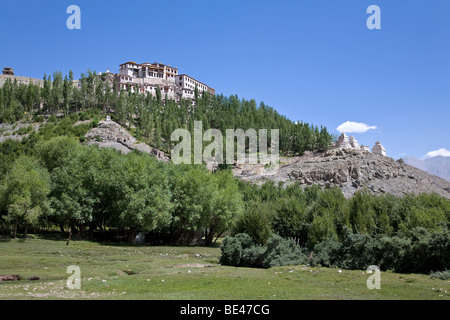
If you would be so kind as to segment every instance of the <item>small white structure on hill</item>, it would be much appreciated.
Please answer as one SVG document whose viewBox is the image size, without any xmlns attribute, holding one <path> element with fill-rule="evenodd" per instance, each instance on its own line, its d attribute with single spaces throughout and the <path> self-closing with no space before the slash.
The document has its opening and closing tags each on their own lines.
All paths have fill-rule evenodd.
<svg viewBox="0 0 450 320">
<path fill-rule="evenodd" d="M 350 136 L 349 141 L 350 144 L 352 148 L 359 150 L 360 148 L 360 146 L 357 140 L 352 136 Z"/>
<path fill-rule="evenodd" d="M 370 152 L 370 147 L 368 146 L 362 145 L 360 146 L 361 150 L 361 151 Z"/>
<path fill-rule="evenodd" d="M 377 141 L 372 149 L 372 153 L 375 154 L 380 154 L 378 155 L 386 156 L 386 151 L 384 145 L 383 147 L 379 141 Z"/>
<path fill-rule="evenodd" d="M 343 149 L 348 149 L 352 148 L 352 147 L 347 136 L 344 132 L 342 132 L 338 139 L 336 147 Z"/>
<path fill-rule="evenodd" d="M 354 150 L 360 152 L 371 152 L 369 147 L 364 145 L 359 145 L 358 141 L 352 136 L 351 135 L 349 139 L 347 136 L 344 132 L 342 132 L 338 139 L 338 140 L 335 145 L 334 148 L 343 149 L 347 149 Z M 378 140 L 372 149 L 372 153 L 377 154 L 384 156 L 386 156 L 386 151 L 379 141 Z"/>
</svg>

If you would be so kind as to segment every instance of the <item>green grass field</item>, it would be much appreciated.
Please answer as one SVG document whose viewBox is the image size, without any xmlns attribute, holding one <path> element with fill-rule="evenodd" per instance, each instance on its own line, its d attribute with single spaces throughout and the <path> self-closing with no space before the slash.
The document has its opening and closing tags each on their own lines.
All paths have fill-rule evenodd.
<svg viewBox="0 0 450 320">
<path fill-rule="evenodd" d="M 169 300 L 212 299 L 232 300 L 265 299 L 421 299 L 450 300 L 450 281 L 435 279 L 427 275 L 381 272 L 381 289 L 369 290 L 365 284 L 369 275 L 362 270 L 344 270 L 340 273 L 335 269 L 294 266 L 263 269 L 238 268 L 218 265 L 220 249 L 201 247 L 137 246 L 123 244 L 82 241 L 72 241 L 68 247 L 65 239 L 34 236 L 26 239 L 12 239 L 0 238 L 0 275 L 19 274 L 22 280 L 0 282 L 0 299 L 162 299 Z M 70 275 L 66 272 L 69 265 L 78 265 L 81 271 L 81 289 L 68 289 L 66 283 Z M 33 276 L 39 277 L 39 280 L 27 280 Z"/>
</svg>

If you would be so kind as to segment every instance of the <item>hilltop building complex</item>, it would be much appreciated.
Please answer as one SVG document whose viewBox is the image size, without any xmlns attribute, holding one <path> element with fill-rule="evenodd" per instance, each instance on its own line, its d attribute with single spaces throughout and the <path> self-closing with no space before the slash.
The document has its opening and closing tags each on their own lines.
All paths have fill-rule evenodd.
<svg viewBox="0 0 450 320">
<path fill-rule="evenodd" d="M 162 99 L 171 99 L 177 101 L 181 98 L 191 100 L 195 100 L 195 89 L 197 88 L 199 94 L 206 92 L 215 96 L 215 90 L 203 83 L 185 74 L 178 74 L 178 68 L 157 62 L 151 63 L 143 63 L 139 64 L 132 61 L 123 63 L 119 67 L 119 73 L 115 74 L 108 70 L 104 73 L 98 73 L 99 77 L 101 76 L 102 80 L 108 82 L 111 86 L 116 83 L 118 91 L 122 90 L 131 90 L 131 92 L 139 92 L 145 94 L 151 94 L 156 97 L 157 88 L 160 87 Z M 0 74 L 0 87 L 9 79 L 16 80 L 20 83 L 27 84 L 31 81 L 36 84 L 42 87 L 44 82 L 43 80 L 26 77 L 20 77 L 15 75 L 13 69 L 9 67 L 4 67 L 2 74 Z M 81 80 L 75 80 L 73 85 L 81 87 Z"/>
<path fill-rule="evenodd" d="M 168 99 L 178 100 L 180 97 L 186 99 L 195 99 L 195 88 L 197 87 L 199 93 L 206 92 L 213 95 L 215 94 L 215 90 L 203 83 L 185 74 L 178 74 L 178 68 L 156 62 L 154 63 L 145 63 L 139 64 L 132 61 L 121 64 L 118 74 L 113 74 L 107 71 L 108 74 L 116 79 L 119 90 L 128 88 L 134 93 L 136 89 L 141 93 L 156 95 L 157 86 L 160 88 L 163 98 L 167 95 Z"/>
</svg>

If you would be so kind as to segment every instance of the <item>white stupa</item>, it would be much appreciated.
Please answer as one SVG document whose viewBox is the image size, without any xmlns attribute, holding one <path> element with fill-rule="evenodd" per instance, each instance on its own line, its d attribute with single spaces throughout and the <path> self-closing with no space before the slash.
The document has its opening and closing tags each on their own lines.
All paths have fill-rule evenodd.
<svg viewBox="0 0 450 320">
<path fill-rule="evenodd" d="M 370 152 L 370 147 L 369 146 L 361 145 L 360 147 L 361 151 L 368 152 Z"/>
<path fill-rule="evenodd" d="M 378 155 L 386 156 L 386 151 L 384 145 L 383 147 L 379 141 L 377 141 L 372 149 L 372 153 L 375 154 L 380 154 Z"/>
<path fill-rule="evenodd" d="M 360 146 L 357 140 L 352 136 L 350 136 L 349 140 L 349 144 L 350 144 L 352 148 L 359 150 L 360 148 Z"/>
<path fill-rule="evenodd" d="M 352 148 L 352 147 L 347 136 L 344 132 L 342 132 L 338 139 L 337 143 L 337 147 L 340 148 L 344 149 L 348 149 Z"/>
</svg>

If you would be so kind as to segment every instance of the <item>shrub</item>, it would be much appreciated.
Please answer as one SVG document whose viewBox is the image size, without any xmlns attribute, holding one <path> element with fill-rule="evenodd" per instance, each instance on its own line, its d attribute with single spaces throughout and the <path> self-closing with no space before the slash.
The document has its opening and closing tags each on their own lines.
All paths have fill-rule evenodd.
<svg viewBox="0 0 450 320">
<path fill-rule="evenodd" d="M 97 127 L 97 126 L 99 122 L 99 120 L 97 116 L 95 116 L 91 121 L 90 125 L 91 125 L 92 128 Z"/>
<path fill-rule="evenodd" d="M 420 228 L 414 228 L 411 232 L 411 246 L 405 256 L 405 261 L 403 265 L 404 270 L 398 270 L 401 272 L 414 272 L 427 273 L 433 270 L 438 271 L 447 269 L 450 264 L 450 231 L 446 230 L 443 232 L 430 232 L 423 228 L 419 227 Z"/>
<path fill-rule="evenodd" d="M 42 115 L 34 115 L 33 117 L 33 121 L 36 122 L 43 123 L 45 119 Z"/>
<path fill-rule="evenodd" d="M 77 113 L 73 113 L 69 115 L 69 116 L 73 123 L 77 122 L 78 120 L 79 122 L 79 114 Z"/>
<path fill-rule="evenodd" d="M 244 233 L 240 233 L 233 237 L 226 237 L 223 242 L 221 246 L 221 250 L 222 254 L 220 258 L 220 263 L 226 265 L 236 266 L 240 266 L 241 262 L 241 258 L 243 254 L 243 250 L 250 248 L 253 244 L 250 236 Z"/>
<path fill-rule="evenodd" d="M 88 120 L 90 119 L 90 115 L 86 112 L 80 112 L 79 115 L 79 120 L 82 121 Z"/>
<path fill-rule="evenodd" d="M 340 243 L 333 240 L 324 241 L 314 247 L 314 254 L 310 264 L 331 267 L 338 267 L 348 269 L 364 269 L 371 265 L 377 265 L 383 270 L 391 270 L 397 272 L 409 272 L 428 273 L 432 270 L 445 270 L 450 264 L 450 232 L 447 230 L 441 233 L 435 232 L 432 233 L 423 228 L 416 228 L 410 231 L 412 236 L 397 236 L 391 237 L 384 235 L 380 235 L 372 236 L 360 234 L 352 234 L 348 229 L 344 241 Z"/>
<path fill-rule="evenodd" d="M 339 259 L 339 255 L 341 248 L 341 243 L 331 239 L 322 242 L 316 245 L 315 245 L 310 263 L 315 266 L 337 267 L 336 263 L 340 263 Z"/>
<path fill-rule="evenodd" d="M 373 260 L 377 263 L 374 263 L 383 270 L 387 270 L 398 271 L 403 269 L 402 265 L 404 264 L 406 254 L 410 248 L 411 243 L 410 239 L 398 237 L 397 236 L 391 237 L 382 235 L 378 237 L 374 242 L 373 251 Z"/>
<path fill-rule="evenodd" d="M 29 126 L 19 128 L 16 132 L 17 135 L 24 135 L 29 133 L 33 131 L 33 127 L 31 125 L 27 125 Z"/>
<path fill-rule="evenodd" d="M 449 280 L 450 278 L 450 270 L 447 270 L 443 271 L 429 273 L 432 278 L 435 278 L 443 280 Z"/>
<path fill-rule="evenodd" d="M 261 267 L 268 268 L 276 266 L 304 264 L 307 262 L 307 258 L 300 246 L 296 245 L 292 239 L 284 239 L 278 235 L 273 235 L 267 242 L 267 247 L 254 244 L 249 235 L 242 233 L 232 237 L 225 238 L 221 248 L 222 254 L 220 258 L 220 263 L 226 265 L 246 267 Z"/>
<path fill-rule="evenodd" d="M 307 264 L 307 256 L 303 252 L 300 246 L 296 245 L 293 239 L 285 239 L 277 235 L 273 235 L 267 242 L 266 249 L 264 255 L 264 259 L 263 266 L 267 268 L 278 266 L 290 265 Z"/>
<path fill-rule="evenodd" d="M 51 123 L 56 123 L 58 120 L 56 116 L 55 115 L 51 115 L 48 119 L 48 122 Z"/>
<path fill-rule="evenodd" d="M 259 268 L 263 267 L 264 263 L 265 247 L 257 245 L 254 245 L 249 248 L 247 248 L 242 251 L 241 262 L 241 266 L 246 267 L 255 267 Z"/>
</svg>

